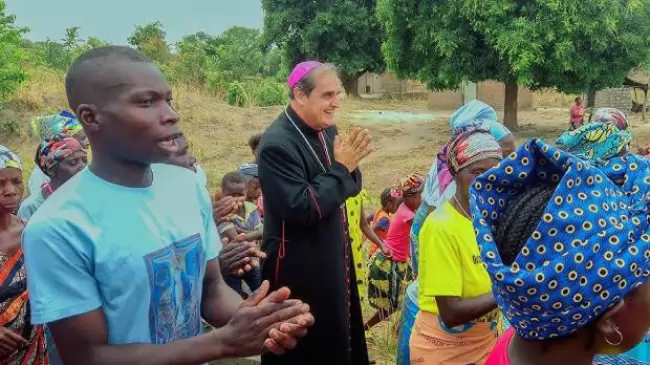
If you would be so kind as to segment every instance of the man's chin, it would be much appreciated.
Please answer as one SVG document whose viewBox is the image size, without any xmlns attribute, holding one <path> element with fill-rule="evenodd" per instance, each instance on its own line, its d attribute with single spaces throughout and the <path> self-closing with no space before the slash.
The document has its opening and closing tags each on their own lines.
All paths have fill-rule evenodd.
<svg viewBox="0 0 650 365">
<path fill-rule="evenodd" d="M 149 161 L 150 164 L 158 164 L 162 163 L 163 164 L 170 163 L 174 156 L 174 154 L 168 151 L 164 150 L 159 150 L 154 154 L 150 156 Z"/>
</svg>

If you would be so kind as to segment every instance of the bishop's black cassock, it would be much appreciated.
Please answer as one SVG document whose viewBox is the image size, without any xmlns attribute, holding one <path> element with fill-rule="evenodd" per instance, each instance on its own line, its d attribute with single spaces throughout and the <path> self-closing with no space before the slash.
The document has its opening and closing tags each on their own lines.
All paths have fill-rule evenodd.
<svg viewBox="0 0 650 365">
<path fill-rule="evenodd" d="M 359 170 L 350 173 L 344 165 L 334 161 L 333 144 L 337 131 L 335 125 L 320 131 L 310 128 L 289 106 L 263 134 L 258 152 L 259 162 L 259 175 L 264 198 L 264 229 L 262 249 L 268 256 L 262 266 L 262 278 L 270 281 L 273 290 L 286 285 L 291 289 L 292 296 L 309 304 L 316 323 L 304 338 L 300 339 L 296 348 L 281 356 L 267 354 L 262 357 L 262 365 L 369 365 L 368 355 L 344 204 L 347 199 L 358 194 L 361 187 L 361 175 Z"/>
</svg>

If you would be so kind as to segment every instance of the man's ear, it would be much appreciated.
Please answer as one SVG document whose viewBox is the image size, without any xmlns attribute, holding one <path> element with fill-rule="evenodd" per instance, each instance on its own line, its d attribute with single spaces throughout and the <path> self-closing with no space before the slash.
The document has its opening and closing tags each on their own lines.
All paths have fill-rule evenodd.
<svg viewBox="0 0 650 365">
<path fill-rule="evenodd" d="M 77 107 L 76 114 L 79 121 L 86 130 L 95 132 L 99 130 L 99 123 L 96 118 L 97 112 L 95 105 L 89 104 L 81 104 Z"/>
<path fill-rule="evenodd" d="M 294 95 L 294 99 L 299 103 L 297 104 L 303 105 L 308 97 L 301 88 L 297 87 L 294 87 L 293 91 Z"/>
</svg>

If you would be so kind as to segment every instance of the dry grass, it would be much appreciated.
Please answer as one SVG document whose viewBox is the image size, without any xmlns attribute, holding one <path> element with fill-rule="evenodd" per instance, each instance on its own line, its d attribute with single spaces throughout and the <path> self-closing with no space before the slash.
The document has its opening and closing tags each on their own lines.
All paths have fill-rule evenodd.
<svg viewBox="0 0 650 365">
<path fill-rule="evenodd" d="M 534 93 L 533 98 L 533 102 L 535 106 L 540 108 L 557 107 L 561 107 L 568 108 L 574 101 L 577 95 L 565 94 L 559 93 L 552 89 L 549 89 L 540 91 Z"/>
</svg>

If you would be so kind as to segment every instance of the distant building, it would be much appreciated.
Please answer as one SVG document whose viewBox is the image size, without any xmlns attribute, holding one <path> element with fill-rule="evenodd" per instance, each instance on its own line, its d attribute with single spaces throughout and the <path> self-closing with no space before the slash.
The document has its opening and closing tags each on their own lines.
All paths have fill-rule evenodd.
<svg viewBox="0 0 650 365">
<path fill-rule="evenodd" d="M 505 99 L 505 84 L 493 81 L 485 81 L 477 84 L 473 83 L 467 83 L 457 90 L 443 91 L 430 91 L 421 83 L 417 81 L 407 80 L 400 80 L 394 75 L 390 73 L 379 74 L 371 73 L 365 73 L 358 79 L 358 90 L 359 94 L 386 95 L 420 95 L 427 96 L 429 109 L 455 109 L 461 106 L 466 102 L 471 100 L 478 99 L 487 103 L 498 109 L 503 107 Z M 533 92 L 525 88 L 520 88 L 518 96 L 518 106 L 522 109 L 533 107 Z"/>
<path fill-rule="evenodd" d="M 459 90 L 453 91 L 431 91 L 428 96 L 428 106 L 432 109 L 455 109 L 467 102 L 476 99 L 480 100 L 498 109 L 503 108 L 505 100 L 505 86 L 503 83 L 494 81 L 486 81 L 478 83 L 465 83 Z M 533 92 L 526 88 L 519 88 L 518 95 L 518 109 L 533 108 Z"/>
<path fill-rule="evenodd" d="M 411 94 L 426 93 L 427 91 L 426 87 L 421 83 L 417 81 L 407 80 L 399 80 L 394 74 L 390 73 L 377 74 L 375 73 L 365 72 L 358 80 L 357 86 L 359 94 L 384 94 Z"/>
</svg>

